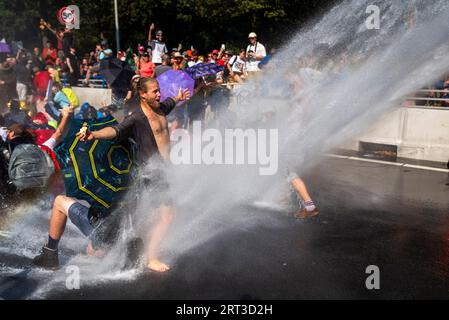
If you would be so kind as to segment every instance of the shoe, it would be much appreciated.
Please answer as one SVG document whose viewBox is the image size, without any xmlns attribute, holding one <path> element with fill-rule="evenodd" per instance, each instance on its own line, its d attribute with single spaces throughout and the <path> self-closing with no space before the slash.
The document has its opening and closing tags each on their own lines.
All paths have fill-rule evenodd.
<svg viewBox="0 0 449 320">
<path fill-rule="evenodd" d="M 315 209 L 311 211 L 307 211 L 306 208 L 303 209 L 297 212 L 294 216 L 299 219 L 304 219 L 316 216 L 319 213 L 317 208 L 315 206 Z"/>
<path fill-rule="evenodd" d="M 307 218 L 308 214 L 306 209 L 305 208 L 299 211 L 295 214 L 294 213 L 294 217 L 299 219 L 303 219 Z"/>
<path fill-rule="evenodd" d="M 125 264 L 124 269 L 132 269 L 137 267 L 140 261 L 143 251 L 143 243 L 142 239 L 138 238 L 133 238 L 128 242 L 127 247 L 126 260 Z"/>
<path fill-rule="evenodd" d="M 308 217 L 313 217 L 319 214 L 319 212 L 316 206 L 314 209 L 314 210 L 308 212 Z"/>
<path fill-rule="evenodd" d="M 48 248 L 44 246 L 42 249 L 40 254 L 33 259 L 33 264 L 37 266 L 42 268 L 55 270 L 55 269 L 59 268 L 58 250 L 53 250 Z"/>
</svg>

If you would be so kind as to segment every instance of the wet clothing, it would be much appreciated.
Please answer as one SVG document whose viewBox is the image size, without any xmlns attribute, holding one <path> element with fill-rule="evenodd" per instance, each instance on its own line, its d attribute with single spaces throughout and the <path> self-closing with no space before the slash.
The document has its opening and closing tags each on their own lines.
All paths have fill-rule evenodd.
<svg viewBox="0 0 449 320">
<path fill-rule="evenodd" d="M 144 164 L 154 155 L 159 154 L 158 146 L 148 120 L 140 106 L 136 111 L 129 116 L 117 126 L 113 127 L 116 131 L 118 141 L 126 141 L 130 138 L 134 140 L 138 149 L 135 157 L 139 165 L 140 164 Z M 160 108 L 166 117 L 174 108 L 176 104 L 172 98 L 167 98 L 166 100 L 160 103 Z"/>
<path fill-rule="evenodd" d="M 88 237 L 92 232 L 94 230 L 94 226 L 90 223 L 89 218 L 89 209 L 88 207 L 83 205 L 78 202 L 75 202 L 69 207 L 68 212 L 68 216 L 71 222 L 82 232 L 84 236 Z"/>
<path fill-rule="evenodd" d="M 150 202 L 153 207 L 158 207 L 162 205 L 171 206 L 173 202 L 170 192 L 170 188 L 166 174 L 163 170 L 159 169 L 153 169 L 148 172 L 144 171 L 140 174 L 140 184 L 138 192 L 141 194 L 151 194 Z"/>
<path fill-rule="evenodd" d="M 133 153 L 136 163 L 139 168 L 134 172 L 137 180 L 135 197 L 139 197 L 143 194 L 151 194 L 152 204 L 155 208 L 161 205 L 172 205 L 172 200 L 170 194 L 169 184 L 164 171 L 159 168 L 145 168 L 145 164 L 149 162 L 150 159 L 158 161 L 159 150 L 152 129 L 146 116 L 139 105 L 136 111 L 126 118 L 124 121 L 114 128 L 117 133 L 117 139 L 122 141 L 130 139 L 134 140 L 133 145 L 135 149 Z M 176 103 L 171 97 L 160 103 L 160 108 L 166 117 L 175 107 Z"/>
</svg>

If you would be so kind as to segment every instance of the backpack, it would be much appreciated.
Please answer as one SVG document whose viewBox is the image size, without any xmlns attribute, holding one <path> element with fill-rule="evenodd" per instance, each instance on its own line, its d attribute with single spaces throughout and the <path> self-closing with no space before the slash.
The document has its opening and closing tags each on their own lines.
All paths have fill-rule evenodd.
<svg viewBox="0 0 449 320">
<path fill-rule="evenodd" d="M 8 173 L 10 181 L 19 191 L 40 188 L 44 188 L 47 184 L 48 179 L 53 173 L 55 169 L 52 161 L 48 155 L 44 152 L 35 144 L 21 144 L 16 146 L 12 154 L 9 162 Z"/>
</svg>

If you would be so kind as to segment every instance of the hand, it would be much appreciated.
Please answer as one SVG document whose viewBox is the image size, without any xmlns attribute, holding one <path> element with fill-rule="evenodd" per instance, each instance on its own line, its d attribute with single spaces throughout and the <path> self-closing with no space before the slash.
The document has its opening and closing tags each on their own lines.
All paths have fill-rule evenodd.
<svg viewBox="0 0 449 320">
<path fill-rule="evenodd" d="M 45 103 L 46 105 L 45 99 L 43 100 L 39 99 L 36 103 L 36 108 L 38 112 L 45 112 Z"/>
<path fill-rule="evenodd" d="M 5 83 L 5 81 L 1 80 L 0 81 L 0 85 L 4 85 Z"/>
<path fill-rule="evenodd" d="M 48 103 L 48 97 L 45 97 L 43 101 L 44 101 L 45 104 Z"/>
<path fill-rule="evenodd" d="M 74 109 L 72 106 L 68 106 L 70 107 L 63 108 L 61 111 L 61 114 L 63 118 L 67 118 L 73 113 Z"/>
<path fill-rule="evenodd" d="M 87 140 L 89 140 L 89 141 L 94 139 L 93 133 L 86 128 L 88 127 L 82 127 L 78 133 L 75 135 L 80 138 L 78 139 L 83 142 Z"/>
<path fill-rule="evenodd" d="M 155 26 L 153 22 L 150 26 L 150 29 L 151 31 L 154 30 Z"/>
<path fill-rule="evenodd" d="M 189 99 L 191 95 L 189 90 L 188 89 L 184 89 L 184 90 L 180 88 L 178 94 L 174 99 L 177 102 L 187 100 Z"/>
<path fill-rule="evenodd" d="M 70 68 L 70 73 L 73 74 L 74 72 L 73 68 Z"/>
</svg>

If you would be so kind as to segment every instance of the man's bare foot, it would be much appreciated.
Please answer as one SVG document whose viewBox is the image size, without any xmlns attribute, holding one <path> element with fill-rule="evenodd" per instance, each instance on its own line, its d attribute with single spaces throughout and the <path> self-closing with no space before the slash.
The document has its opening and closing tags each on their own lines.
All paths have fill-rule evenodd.
<svg viewBox="0 0 449 320">
<path fill-rule="evenodd" d="M 104 257 L 106 253 L 105 251 L 100 249 L 101 250 L 96 250 L 92 247 L 92 243 L 90 241 L 86 249 L 86 254 L 92 257 L 96 257 L 100 258 Z"/>
<path fill-rule="evenodd" d="M 152 259 L 148 261 L 147 268 L 153 271 L 158 272 L 165 272 L 171 269 L 170 268 L 170 267 L 159 260 L 157 259 Z"/>
</svg>

